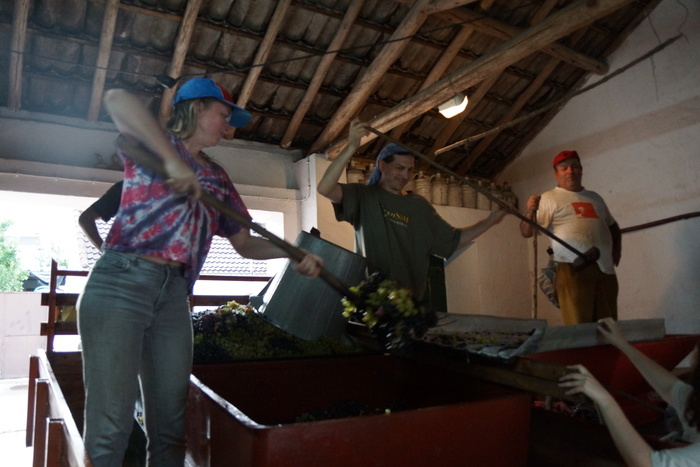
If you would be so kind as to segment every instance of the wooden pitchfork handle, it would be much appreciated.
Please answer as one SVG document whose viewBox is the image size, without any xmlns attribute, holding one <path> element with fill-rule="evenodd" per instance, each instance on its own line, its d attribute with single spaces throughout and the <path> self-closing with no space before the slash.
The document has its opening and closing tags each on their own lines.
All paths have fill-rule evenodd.
<svg viewBox="0 0 700 467">
<path fill-rule="evenodd" d="M 294 260 L 298 262 L 302 261 L 306 254 L 303 250 L 293 245 L 257 224 L 241 213 L 235 210 L 206 191 L 202 190 L 200 200 L 225 216 L 245 226 L 259 234 L 284 251 Z M 151 169 L 164 178 L 168 177 L 164 170 L 161 159 L 155 155 L 132 137 L 121 134 L 117 140 L 117 145 L 126 155 L 142 165 Z M 322 266 L 319 273 L 319 277 L 344 296 L 353 301 L 358 297 L 338 277 Z"/>
<path fill-rule="evenodd" d="M 574 263 L 575 269 L 582 269 L 589 264 L 597 260 L 599 256 L 599 252 L 597 248 L 593 247 L 585 253 L 583 253 L 571 245 L 537 223 L 523 215 L 517 210 L 502 200 L 497 198 L 486 190 L 446 167 L 436 162 L 427 156 L 402 144 L 402 143 L 388 135 L 367 125 L 366 128 L 372 133 L 390 142 L 398 145 L 404 148 L 413 155 L 431 165 L 442 172 L 451 175 L 482 194 L 495 203 L 502 209 L 524 221 L 562 245 L 580 257 Z"/>
</svg>

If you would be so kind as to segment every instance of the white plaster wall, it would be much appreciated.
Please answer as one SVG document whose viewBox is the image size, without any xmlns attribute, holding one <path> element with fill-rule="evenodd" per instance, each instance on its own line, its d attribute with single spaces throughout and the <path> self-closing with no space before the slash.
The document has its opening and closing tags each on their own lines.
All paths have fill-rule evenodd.
<svg viewBox="0 0 700 467">
<path fill-rule="evenodd" d="M 41 293 L 0 293 L 0 379 L 24 377 L 28 375 L 29 357 L 36 354 L 37 349 L 41 348 L 45 349 L 46 337 L 40 336 L 40 322 L 46 320 L 46 308 L 40 305 Z"/>
<path fill-rule="evenodd" d="M 579 151 L 584 169 L 583 185 L 603 195 L 622 229 L 677 215 L 700 211 L 700 187 L 697 182 L 700 171 L 700 2 L 667 0 L 659 5 L 610 59 L 610 70 L 614 71 L 647 52 L 662 42 L 680 33 L 685 35 L 673 44 L 606 83 L 573 99 L 499 178 L 512 182 L 522 206 L 528 196 L 546 191 L 555 185 L 550 162 L 560 150 L 571 149 Z M 619 315 L 620 319 L 663 317 L 669 333 L 700 333 L 700 249 L 700 219 L 696 218 L 623 235 L 623 256 L 617 271 L 620 284 Z M 561 323 L 558 310 L 545 303 L 544 295 L 539 294 L 540 311 L 552 326 Z M 538 263 L 546 261 L 544 250 L 549 240 L 541 236 Z M 593 77 L 588 85 L 600 78 Z"/>
</svg>

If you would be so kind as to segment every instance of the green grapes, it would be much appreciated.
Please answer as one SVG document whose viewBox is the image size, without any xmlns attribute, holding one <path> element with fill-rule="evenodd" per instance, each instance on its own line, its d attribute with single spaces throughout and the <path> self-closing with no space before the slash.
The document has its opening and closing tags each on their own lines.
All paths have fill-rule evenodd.
<svg viewBox="0 0 700 467">
<path fill-rule="evenodd" d="M 341 300 L 344 307 L 343 315 L 347 318 L 353 319 L 366 325 L 371 333 L 376 336 L 385 349 L 392 350 L 405 351 L 412 338 L 421 336 L 431 327 L 435 325 L 437 320 L 434 312 L 423 305 L 419 305 L 414 302 L 411 290 L 399 287 L 395 281 L 386 278 L 381 274 L 375 273 L 359 285 L 349 288 L 354 297 L 345 297 Z"/>
<path fill-rule="evenodd" d="M 192 314 L 194 354 L 194 363 L 220 363 L 243 360 L 309 357 L 358 354 L 367 351 L 363 348 L 343 341 L 325 336 L 314 342 L 303 340 L 278 328 L 264 319 L 254 308 L 231 301 L 215 309 Z"/>
</svg>

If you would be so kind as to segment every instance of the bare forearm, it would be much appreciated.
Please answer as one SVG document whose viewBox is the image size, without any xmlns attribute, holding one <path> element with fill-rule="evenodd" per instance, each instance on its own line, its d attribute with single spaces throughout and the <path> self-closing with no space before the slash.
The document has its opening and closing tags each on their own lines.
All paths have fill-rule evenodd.
<svg viewBox="0 0 700 467">
<path fill-rule="evenodd" d="M 649 384 L 666 402 L 670 402 L 672 387 L 678 379 L 677 377 L 629 343 L 625 341 L 617 344 L 617 346 L 629 359 Z"/>
<path fill-rule="evenodd" d="M 265 260 L 286 257 L 287 255 L 283 250 L 269 241 L 262 238 L 248 235 L 244 240 L 239 239 L 230 241 L 238 253 L 245 258 L 257 260 Z"/>
<path fill-rule="evenodd" d="M 165 131 L 154 117 L 143 105 L 137 97 L 126 91 L 119 89 L 113 89 L 105 92 L 104 104 L 107 111 L 120 132 L 130 135 L 166 161 L 180 159 L 168 139 Z"/>
<path fill-rule="evenodd" d="M 461 228 L 460 240 L 458 248 L 461 248 L 474 240 L 493 226 L 499 223 L 505 215 L 504 211 L 499 210 L 497 211 L 492 211 L 488 217 L 470 226 Z"/>
<path fill-rule="evenodd" d="M 652 449 L 632 425 L 627 418 L 616 401 L 608 394 L 595 402 L 615 444 L 626 464 L 632 467 L 644 467 L 651 466 L 651 457 Z"/>
<path fill-rule="evenodd" d="M 357 150 L 357 146 L 348 144 L 335 160 L 329 166 L 320 181 L 317 188 L 318 193 L 336 203 L 342 201 L 342 192 L 338 182 L 350 159 Z"/>
</svg>

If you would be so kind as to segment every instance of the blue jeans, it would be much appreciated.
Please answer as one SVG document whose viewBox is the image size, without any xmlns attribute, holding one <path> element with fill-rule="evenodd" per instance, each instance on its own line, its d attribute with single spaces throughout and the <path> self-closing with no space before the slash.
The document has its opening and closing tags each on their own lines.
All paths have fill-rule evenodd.
<svg viewBox="0 0 700 467">
<path fill-rule="evenodd" d="M 86 391 L 84 437 L 85 447 L 94 467 L 121 466 L 134 421 L 134 409 L 140 380 L 148 442 L 148 462 L 150 466 L 183 466 L 185 455 L 184 423 L 190 373 L 192 368 L 192 330 L 188 299 L 188 285 L 180 269 L 158 264 L 127 254 L 106 250 L 90 273 L 85 289 L 78 302 L 78 325 L 81 338 L 84 382 Z"/>
</svg>

